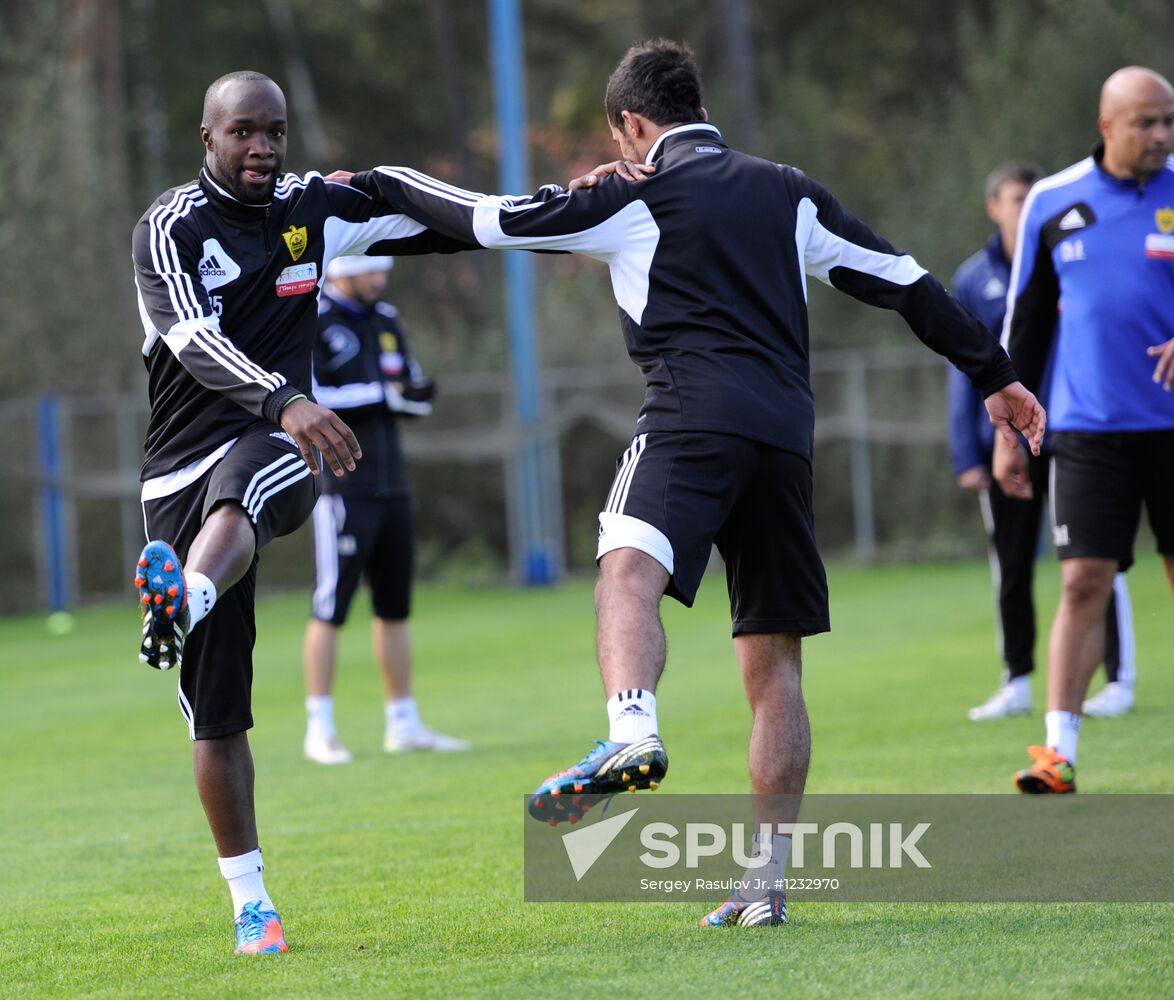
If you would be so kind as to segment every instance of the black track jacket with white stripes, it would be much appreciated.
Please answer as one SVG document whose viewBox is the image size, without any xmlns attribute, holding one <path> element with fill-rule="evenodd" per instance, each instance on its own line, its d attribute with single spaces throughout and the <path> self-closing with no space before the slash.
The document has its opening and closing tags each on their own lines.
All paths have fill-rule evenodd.
<svg viewBox="0 0 1174 1000">
<path fill-rule="evenodd" d="M 386 384 L 423 374 L 411 354 L 397 308 L 380 300 L 368 308 L 341 296 L 328 285 L 319 296 L 319 331 L 314 350 L 314 392 L 318 402 L 337 412 L 353 431 L 363 447 L 363 457 L 354 470 L 341 477 L 324 477 L 323 492 L 340 494 L 351 498 L 406 496 L 410 491 L 399 426 L 400 417 L 388 406 Z"/>
<path fill-rule="evenodd" d="M 647 390 L 636 430 L 695 430 L 737 434 L 811 457 L 814 431 L 805 273 L 870 304 L 898 311 L 917 335 L 968 375 L 984 397 L 1016 380 L 1010 361 L 995 339 L 927 272 L 846 212 L 827 191 L 796 169 L 730 150 L 712 124 L 689 123 L 666 131 L 647 154 L 657 173 L 636 184 L 609 175 L 594 188 L 567 192 L 552 186 L 526 197 L 487 196 L 456 188 L 409 169 L 384 167 L 355 175 L 350 183 L 439 232 L 488 247 L 576 251 L 608 263 L 628 352 L 644 374 Z"/>
<path fill-rule="evenodd" d="M 145 333 L 143 348 L 151 407 L 142 474 L 144 482 L 193 465 L 261 419 L 275 419 L 276 404 L 295 390 L 311 394 L 311 354 L 317 331 L 317 295 L 326 267 L 334 256 L 361 253 L 400 255 L 473 249 L 474 243 L 441 236 L 382 202 L 349 186 L 325 181 L 319 173 L 281 175 L 271 203 L 257 207 L 237 201 L 202 168 L 198 180 L 166 191 L 141 218 L 133 233 L 133 255 L 140 313 Z"/>
</svg>

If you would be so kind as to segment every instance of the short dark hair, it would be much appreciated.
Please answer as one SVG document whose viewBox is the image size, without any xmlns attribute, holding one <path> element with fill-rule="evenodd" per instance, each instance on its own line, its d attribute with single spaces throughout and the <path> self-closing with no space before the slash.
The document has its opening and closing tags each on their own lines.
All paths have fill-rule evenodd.
<svg viewBox="0 0 1174 1000">
<path fill-rule="evenodd" d="M 642 115 L 658 126 L 701 120 L 703 115 L 700 77 L 692 51 L 687 45 L 663 38 L 641 41 L 627 51 L 608 80 L 605 98 L 605 107 L 609 122 L 618 127 L 622 126 L 622 112 L 626 110 Z"/>
<path fill-rule="evenodd" d="M 1009 183 L 1017 183 L 1025 185 L 1030 188 L 1043 176 L 1043 169 L 1034 162 L 1025 160 L 1009 160 L 994 168 L 988 175 L 984 184 L 985 199 L 989 200 L 996 197 L 1004 184 Z"/>
<path fill-rule="evenodd" d="M 270 77 L 257 71 L 242 70 L 228 73 L 223 75 L 211 83 L 205 92 L 202 121 L 207 124 L 214 105 L 216 104 L 221 89 L 229 83 L 240 82 L 267 82 L 276 84 Z"/>
</svg>

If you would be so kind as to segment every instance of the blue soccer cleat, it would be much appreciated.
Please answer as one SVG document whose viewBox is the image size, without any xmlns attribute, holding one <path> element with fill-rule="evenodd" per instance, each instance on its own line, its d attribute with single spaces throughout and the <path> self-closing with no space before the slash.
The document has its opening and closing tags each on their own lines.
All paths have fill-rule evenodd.
<svg viewBox="0 0 1174 1000">
<path fill-rule="evenodd" d="M 787 924 L 787 917 L 785 895 L 780 892 L 771 892 L 763 899 L 751 902 L 743 900 L 736 893 L 732 894 L 727 901 L 700 919 L 701 927 L 756 926 L 770 926 Z"/>
<path fill-rule="evenodd" d="M 601 741 L 581 760 L 571 767 L 552 776 L 541 784 L 528 803 L 528 810 L 532 816 L 553 826 L 565 820 L 574 824 L 589 807 L 581 801 L 584 795 L 597 796 L 642 789 L 656 790 L 668 770 L 668 759 L 662 741 L 655 734 L 632 743 Z"/>
<path fill-rule="evenodd" d="M 262 909 L 261 900 L 246 903 L 235 922 L 236 938 L 235 954 L 263 954 L 288 952 L 288 947 L 285 941 L 280 918 L 275 911 Z"/>
<path fill-rule="evenodd" d="M 181 665 L 183 645 L 188 631 L 189 616 L 186 587 L 181 566 L 173 548 L 164 541 L 151 541 L 143 550 L 136 567 L 135 585 L 139 595 L 143 625 L 139 660 L 161 671 Z"/>
</svg>

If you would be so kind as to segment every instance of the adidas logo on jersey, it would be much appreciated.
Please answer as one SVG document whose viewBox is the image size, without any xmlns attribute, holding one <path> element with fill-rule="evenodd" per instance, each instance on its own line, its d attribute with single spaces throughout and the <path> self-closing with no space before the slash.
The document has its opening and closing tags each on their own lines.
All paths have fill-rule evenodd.
<svg viewBox="0 0 1174 1000">
<path fill-rule="evenodd" d="M 221 264 L 215 255 L 210 256 L 199 262 L 199 271 L 201 278 L 214 277 L 226 277 L 228 272 Z"/>
<path fill-rule="evenodd" d="M 1058 228 L 1062 230 L 1069 231 L 1085 227 L 1088 223 L 1087 221 L 1077 208 L 1073 208 L 1062 217 L 1058 224 Z"/>
<path fill-rule="evenodd" d="M 198 265 L 198 273 L 205 290 L 209 291 L 233 281 L 241 275 L 241 268 L 228 254 L 216 239 L 208 239 L 203 242 L 202 255 Z"/>
<path fill-rule="evenodd" d="M 1006 287 L 1002 280 L 997 277 L 992 276 L 983 288 L 983 295 L 984 299 L 991 300 L 1002 298 L 1006 295 Z"/>
</svg>

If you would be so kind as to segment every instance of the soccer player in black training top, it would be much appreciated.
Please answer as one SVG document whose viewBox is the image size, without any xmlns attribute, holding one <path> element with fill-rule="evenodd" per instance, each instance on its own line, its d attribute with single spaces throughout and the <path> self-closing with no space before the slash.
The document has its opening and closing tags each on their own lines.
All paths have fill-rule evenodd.
<svg viewBox="0 0 1174 1000">
<path fill-rule="evenodd" d="M 608 81 L 605 103 L 609 126 L 625 158 L 655 166 L 655 174 L 635 184 L 610 175 L 581 190 L 545 187 L 532 197 L 489 196 L 459 189 L 406 168 L 382 168 L 352 175 L 350 183 L 441 232 L 488 247 L 578 251 L 608 263 L 628 352 L 644 373 L 647 391 L 631 443 L 621 460 L 600 520 L 596 599 L 599 660 L 611 733 L 581 760 L 543 782 L 530 801 L 530 813 L 549 822 L 579 819 L 583 794 L 655 787 L 668 769 L 653 696 L 665 663 L 665 639 L 657 608 L 664 593 L 691 605 L 714 542 L 725 559 L 736 653 L 753 716 L 749 753 L 752 790 L 763 804 L 759 822 L 775 822 L 773 802 L 796 803 L 804 788 L 810 753 L 810 729 L 801 690 L 801 638 L 829 630 L 826 580 L 812 525 L 813 396 L 810 384 L 806 283 L 808 274 L 873 305 L 897 310 L 925 343 L 968 373 L 1000 433 L 1014 439 L 1018 428 L 1037 452 L 1046 422 L 1043 408 L 1019 382 L 999 343 L 930 274 L 846 212 L 826 190 L 796 169 L 734 151 L 707 119 L 692 53 L 677 42 L 658 40 L 629 49 Z M 784 923 L 786 909 L 780 893 L 752 900 L 734 896 L 702 920 L 709 925 Z M 778 835 L 757 846 L 771 880 L 782 875 L 790 840 Z"/>
<path fill-rule="evenodd" d="M 142 498 L 148 543 L 139 561 L 135 578 L 143 608 L 142 660 L 159 669 L 180 666 L 179 701 L 192 738 L 195 779 L 233 899 L 238 953 L 286 952 L 281 923 L 264 885 L 254 808 L 254 769 L 246 733 L 253 723 L 250 704 L 257 553 L 267 542 L 300 526 L 315 504 L 319 450 L 336 476 L 354 467 L 361 451 L 353 434 L 335 414 L 310 399 L 312 350 L 317 328 L 316 297 L 325 268 L 333 257 L 367 251 L 399 254 L 458 249 L 472 244 L 438 236 L 370 196 L 311 172 L 303 177 L 283 173 L 287 127 L 284 95 L 274 82 L 260 73 L 238 72 L 217 80 L 207 90 L 200 133 L 207 154 L 197 180 L 164 192 L 142 217 L 134 231 L 133 248 L 151 411 L 142 475 Z"/>
</svg>

